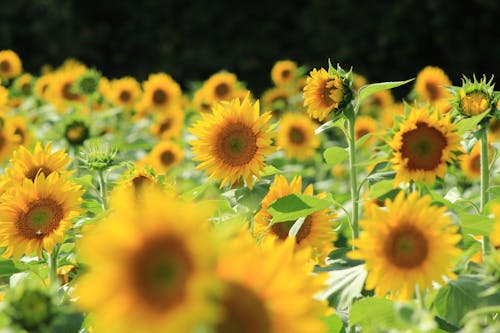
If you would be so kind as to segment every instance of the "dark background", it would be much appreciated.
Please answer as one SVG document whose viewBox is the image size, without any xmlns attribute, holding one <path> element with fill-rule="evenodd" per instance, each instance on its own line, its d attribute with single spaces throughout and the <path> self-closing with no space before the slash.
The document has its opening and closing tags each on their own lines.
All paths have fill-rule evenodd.
<svg viewBox="0 0 500 333">
<path fill-rule="evenodd" d="M 291 59 L 308 68 L 326 66 L 328 57 L 346 68 L 352 67 L 373 82 L 411 78 L 426 65 L 441 66 L 455 84 L 459 84 L 461 74 L 499 74 L 500 54 L 500 0 L 447 1 L 443 0 L 412 0 L 390 1 L 361 0 L 237 1 L 233 0 L 217 1 L 188 0 L 176 1 L 134 0 L 111 1 L 103 0 L 0 0 L 0 49 L 14 49 L 20 56 L 27 71 L 37 73 L 43 64 L 59 65 L 66 58 L 73 57 L 95 67 L 111 78 L 130 75 L 142 80 L 151 72 L 165 71 L 170 74 L 186 89 L 191 81 L 204 80 L 213 73 L 221 69 L 232 71 L 256 94 L 271 85 L 270 70 L 276 60 Z"/>
</svg>

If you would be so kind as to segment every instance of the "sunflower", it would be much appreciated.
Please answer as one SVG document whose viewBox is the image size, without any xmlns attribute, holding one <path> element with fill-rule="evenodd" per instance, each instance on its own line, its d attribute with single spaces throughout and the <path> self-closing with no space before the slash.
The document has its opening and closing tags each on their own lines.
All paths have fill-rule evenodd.
<svg viewBox="0 0 500 333">
<path fill-rule="evenodd" d="M 85 101 L 85 96 L 80 94 L 76 93 L 73 86 L 80 76 L 86 69 L 82 66 L 78 66 L 70 69 L 61 70 L 51 76 L 51 82 L 48 87 L 49 89 L 47 97 L 59 110 L 64 111 L 66 107 L 70 106 L 76 103 L 81 103 Z"/>
<path fill-rule="evenodd" d="M 361 110 L 362 113 L 369 115 L 373 117 L 377 117 L 384 108 L 387 108 L 394 104 L 394 98 L 390 90 L 384 90 L 377 92 L 372 95 L 368 98 L 367 102 L 362 105 Z"/>
<path fill-rule="evenodd" d="M 70 160 L 64 149 L 52 152 L 52 142 L 48 142 L 43 148 L 40 142 L 37 143 L 32 154 L 25 146 L 21 146 L 14 152 L 10 161 L 11 167 L 5 170 L 6 175 L 14 182 L 21 184 L 24 179 L 35 180 L 36 176 L 42 174 L 47 178 L 51 173 L 64 171 L 70 162 Z"/>
<path fill-rule="evenodd" d="M 295 241 L 297 245 L 297 249 L 312 247 L 312 258 L 320 264 L 323 264 L 325 258 L 334 248 L 333 243 L 337 238 L 334 230 L 335 224 L 333 221 L 336 217 L 332 210 L 326 209 L 312 213 L 307 217 L 296 235 Z M 289 232 L 295 221 L 289 221 L 277 223 L 270 226 L 272 215 L 268 212 L 268 208 L 275 200 L 295 193 L 302 194 L 302 177 L 296 177 L 289 183 L 283 175 L 277 175 L 267 194 L 262 200 L 261 205 L 261 210 L 254 216 L 254 228 L 253 232 L 256 237 L 266 236 L 270 235 L 281 240 L 287 239 Z M 304 190 L 303 194 L 309 195 L 313 195 L 313 186 L 309 185 Z M 317 197 L 324 197 L 326 193 L 321 193 Z"/>
<path fill-rule="evenodd" d="M 15 188 L 11 191 L 4 193 L 2 197 L 4 205 L 0 207 L 0 246 L 7 246 L 3 256 L 7 258 L 11 256 L 17 259 L 24 253 L 28 255 L 36 252 L 40 256 L 43 248 L 51 254 L 56 243 L 63 242 L 65 232 L 72 227 L 71 219 L 78 216 L 80 212 L 79 206 L 82 201 L 81 197 L 84 191 L 80 189 L 80 185 L 76 185 L 68 181 L 57 173 L 51 173 L 47 178 L 41 171 L 34 181 L 25 178 L 21 184 L 14 184 Z"/>
<path fill-rule="evenodd" d="M 332 111 L 336 111 L 343 99 L 343 82 L 339 75 L 336 75 L 332 78 L 325 69 L 321 68 L 318 72 L 317 68 L 312 70 L 304 88 L 304 105 L 307 109 L 309 116 L 322 122 Z"/>
<path fill-rule="evenodd" d="M 7 109 L 6 106 L 8 104 L 9 100 L 9 92 L 6 88 L 1 85 L 0 86 L 0 114 L 3 114 L 6 110 Z"/>
<path fill-rule="evenodd" d="M 25 73 L 18 77 L 17 77 L 13 84 L 13 87 L 15 91 L 19 94 L 23 96 L 30 96 L 32 92 L 34 80 L 31 74 L 27 73 Z"/>
<path fill-rule="evenodd" d="M 251 189 L 253 185 L 253 176 L 259 177 L 265 165 L 264 158 L 275 149 L 271 147 L 273 135 L 270 131 L 269 121 L 272 115 L 268 112 L 260 115 L 259 105 L 258 101 L 251 105 L 250 97 L 248 94 L 243 101 L 236 99 L 226 104 L 221 103 L 214 105 L 212 113 L 202 113 L 203 119 L 194 124 L 189 131 L 199 138 L 190 142 L 194 156 L 193 160 L 202 163 L 197 166 L 197 170 L 204 169 L 210 177 L 221 181 L 221 187 L 228 183 L 232 185 L 242 178 Z"/>
<path fill-rule="evenodd" d="M 0 117 L 0 123 L 3 123 L 3 126 L 0 127 L 0 166 L 5 160 L 9 159 L 14 149 L 16 149 L 19 144 L 19 137 L 15 133 L 15 129 L 7 120 L 6 122 L 4 117 Z"/>
<path fill-rule="evenodd" d="M 158 114 L 151 128 L 152 134 L 159 139 L 162 140 L 179 137 L 183 128 L 184 120 L 184 115 L 182 109 L 179 107 L 175 107 L 171 110 Z"/>
<path fill-rule="evenodd" d="M 359 91 L 359 89 L 368 83 L 367 79 L 363 76 L 359 74 L 355 73 L 353 75 L 353 88 L 355 91 Z"/>
<path fill-rule="evenodd" d="M 11 50 L 2 50 L 0 53 L 0 78 L 10 79 L 14 78 L 18 76 L 22 73 L 22 65 L 21 61 L 19 57 L 16 53 Z"/>
<path fill-rule="evenodd" d="M 272 88 L 265 91 L 262 96 L 263 108 L 266 110 L 271 110 L 274 118 L 278 119 L 282 113 L 288 109 L 289 107 L 290 91 L 285 88 L 281 88 Z"/>
<path fill-rule="evenodd" d="M 149 186 L 155 186 L 159 184 L 158 178 L 155 174 L 154 171 L 146 167 L 139 168 L 134 168 L 128 172 L 123 175 L 121 179 L 117 183 L 115 189 L 119 191 L 126 189 L 132 189 L 135 193 L 139 193 L 143 189 Z"/>
<path fill-rule="evenodd" d="M 137 80 L 131 77 L 126 77 L 111 81 L 110 85 L 109 98 L 112 103 L 117 106 L 122 106 L 128 109 L 132 108 L 135 104 L 141 94 L 141 90 L 140 85 Z"/>
<path fill-rule="evenodd" d="M 317 126 L 310 118 L 303 114 L 292 114 L 290 113 L 283 116 L 280 123 L 277 138 L 277 142 L 278 146 L 284 149 L 287 158 L 291 158 L 293 157 L 299 160 L 306 160 L 311 158 L 314 154 L 316 148 L 320 145 L 320 141 L 314 132 Z"/>
<path fill-rule="evenodd" d="M 450 80 L 443 70 L 437 67 L 427 66 L 419 72 L 416 79 L 415 88 L 418 95 L 421 99 L 428 101 L 432 103 L 443 98 L 447 98 L 451 96 L 450 92 L 446 90 L 445 86 L 450 86 L 451 82 Z"/>
<path fill-rule="evenodd" d="M 460 108 L 464 114 L 470 116 L 477 115 L 484 112 L 489 109 L 489 105 L 488 96 L 483 93 L 484 92 L 478 91 L 474 91 L 467 94 L 462 90 L 460 92 Z"/>
<path fill-rule="evenodd" d="M 481 175 L 481 168 L 480 164 L 481 164 L 480 144 L 478 141 L 469 154 L 465 153 L 459 157 L 460 161 L 460 168 L 463 172 L 466 177 L 473 180 L 478 179 Z M 488 145 L 489 155 L 489 161 L 491 164 L 494 148 L 490 145 Z"/>
<path fill-rule="evenodd" d="M 436 177 L 443 178 L 447 170 L 447 165 L 453 161 L 460 146 L 460 137 L 457 133 L 457 128 L 454 124 L 450 123 L 449 114 L 440 116 L 435 112 L 430 113 L 427 108 L 421 109 L 413 109 L 407 119 L 402 123 L 389 144 L 393 150 L 393 157 L 391 161 L 396 172 L 395 185 L 401 182 L 418 181 L 424 180 L 428 183 L 433 183 Z"/>
<path fill-rule="evenodd" d="M 431 196 L 420 197 L 415 191 L 406 198 L 404 193 L 400 192 L 392 202 L 388 198 L 385 203 L 387 210 L 372 205 L 365 220 L 360 221 L 360 225 L 363 229 L 360 238 L 351 242 L 358 249 L 349 253 L 349 257 L 353 259 L 365 260 L 366 269 L 368 273 L 366 284 L 366 289 L 375 289 L 375 295 L 383 296 L 390 292 L 393 298 L 401 300 L 411 300 L 417 285 L 420 290 L 432 287 L 433 282 L 445 283 L 443 276 L 450 278 L 455 278 L 455 274 L 451 271 L 454 259 L 461 251 L 454 246 L 462 239 L 457 233 L 458 227 L 452 225 L 450 218 L 445 214 L 446 208 L 442 207 L 430 206 Z"/>
<path fill-rule="evenodd" d="M 294 251 L 294 240 L 291 238 L 283 242 L 278 242 L 274 239 L 264 239 L 259 247 L 249 236 L 242 234 L 229 242 L 218 261 L 216 272 L 218 277 L 224 284 L 223 292 L 219 301 L 223 314 L 221 319 L 214 327 L 214 332 L 231 332 L 252 333 L 256 332 L 277 333 L 304 333 L 326 332 L 327 328 L 319 318 L 325 314 L 327 307 L 322 303 L 313 299 L 314 295 L 322 289 L 323 276 L 311 274 L 313 266 L 309 258 L 309 250 Z"/>
<path fill-rule="evenodd" d="M 19 145 L 23 145 L 28 147 L 31 145 L 33 138 L 33 134 L 28 130 L 27 126 L 27 122 L 25 118 L 21 116 L 15 116 L 11 117 L 5 118 L 5 121 L 11 125 L 14 130 L 14 135 L 17 136 L 17 140 L 16 140 Z"/>
<path fill-rule="evenodd" d="M 49 97 L 49 92 L 53 89 L 50 89 L 50 86 L 53 81 L 53 75 L 55 74 L 49 73 L 38 78 L 34 86 L 34 92 L 37 97 L 42 100 L 46 101 Z"/>
<path fill-rule="evenodd" d="M 90 128 L 88 123 L 86 120 L 74 118 L 75 119 L 68 119 L 64 127 L 64 138 L 68 143 L 69 145 L 74 146 L 81 146 L 90 136 Z"/>
<path fill-rule="evenodd" d="M 281 61 L 277 61 L 274 65 L 271 71 L 271 78 L 273 82 L 276 86 L 285 86 L 291 83 L 295 80 L 297 73 L 297 65 L 295 62 L 288 60 Z"/>
<path fill-rule="evenodd" d="M 217 103 L 223 101 L 228 101 L 235 98 L 234 94 L 236 87 L 238 81 L 236 75 L 232 73 L 223 72 L 214 74 L 205 82 L 202 88 L 204 90 L 206 101 L 207 103 L 212 104 Z"/>
<path fill-rule="evenodd" d="M 488 134 L 492 142 L 496 142 L 500 141 L 500 120 L 494 117 L 490 120 L 488 128 L 489 133 Z"/>
<path fill-rule="evenodd" d="M 195 110 L 199 112 L 211 112 L 211 106 L 207 99 L 205 89 L 201 88 L 194 93 L 192 101 L 192 104 Z"/>
<path fill-rule="evenodd" d="M 130 332 L 138 333 L 165 332 L 191 332 L 195 325 L 212 320 L 216 317 L 215 310 L 208 298 L 214 289 L 219 289 L 214 275 L 216 248 L 213 236 L 208 228 L 209 212 L 195 204 L 178 200 L 151 186 L 138 197 L 133 191 L 124 190 L 114 193 L 112 200 L 112 214 L 85 235 L 78 244 L 82 261 L 91 269 L 77 281 L 76 293 L 80 307 L 91 313 L 97 331 L 113 333 Z"/>
<path fill-rule="evenodd" d="M 378 139 L 373 135 L 378 130 L 378 125 L 376 120 L 369 116 L 358 116 L 356 119 L 354 131 L 355 133 L 355 140 L 360 140 L 364 135 L 371 134 L 372 136 L 365 141 L 364 144 L 365 147 L 373 145 Z"/>
<path fill-rule="evenodd" d="M 152 167 L 156 172 L 160 173 L 164 173 L 173 167 L 181 162 L 184 157 L 184 153 L 179 145 L 172 141 L 160 141 L 144 159 L 143 163 Z"/>
<path fill-rule="evenodd" d="M 387 128 L 391 128 L 393 127 L 395 118 L 399 116 L 403 116 L 405 112 L 405 107 L 403 103 L 395 103 L 383 108 L 382 109 L 380 113 L 380 120 L 383 125 Z"/>
<path fill-rule="evenodd" d="M 146 82 L 143 83 L 144 92 L 142 97 L 147 106 L 147 111 L 166 111 L 177 105 L 181 102 L 182 91 L 179 85 L 170 75 L 163 73 L 159 73 L 157 74 L 151 74 Z"/>
</svg>

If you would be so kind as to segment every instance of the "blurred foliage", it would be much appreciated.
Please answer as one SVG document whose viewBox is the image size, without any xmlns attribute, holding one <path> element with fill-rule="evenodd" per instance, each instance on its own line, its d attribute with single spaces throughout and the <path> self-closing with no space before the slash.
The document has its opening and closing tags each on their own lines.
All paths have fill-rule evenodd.
<svg viewBox="0 0 500 333">
<path fill-rule="evenodd" d="M 347 66 L 354 65 L 356 71 L 366 76 L 370 81 L 397 80 L 413 77 L 426 65 L 436 65 L 442 67 L 454 83 L 458 83 L 461 74 L 499 74 L 500 43 L 495 27 L 500 11 L 500 3 L 496 0 L 476 0 L 459 3 L 445 0 L 357 1 L 342 0 L 256 1 L 241 2 L 227 1 L 208 2 L 200 0 L 169 1 L 149 0 L 138 1 L 66 0 L 0 0 L 0 49 L 10 48 L 19 53 L 28 71 L 37 73 L 43 64 L 59 65 L 66 58 L 75 57 L 104 71 L 104 75 L 114 77 L 132 74 L 144 80 L 150 72 L 167 71 L 186 88 L 190 81 L 206 79 L 211 74 L 221 69 L 233 70 L 256 94 L 271 85 L 270 70 L 275 61 L 288 58 L 311 68 L 325 65 L 326 57 Z"/>
</svg>

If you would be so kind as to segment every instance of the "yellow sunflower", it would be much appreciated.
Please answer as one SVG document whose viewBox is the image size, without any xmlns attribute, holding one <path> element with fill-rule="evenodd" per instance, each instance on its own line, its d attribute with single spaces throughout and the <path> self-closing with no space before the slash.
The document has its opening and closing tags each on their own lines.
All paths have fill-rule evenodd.
<svg viewBox="0 0 500 333">
<path fill-rule="evenodd" d="M 179 85 L 170 75 L 163 73 L 156 74 L 151 74 L 143 85 L 144 92 L 142 97 L 147 106 L 147 111 L 166 111 L 177 105 L 181 102 L 182 92 Z"/>
<path fill-rule="evenodd" d="M 34 251 L 40 256 L 43 248 L 51 254 L 56 243 L 63 243 L 65 232 L 72 227 L 71 219 L 78 216 L 80 212 L 79 206 L 82 201 L 81 197 L 84 191 L 80 189 L 80 185 L 76 185 L 55 173 L 51 173 L 47 178 L 42 172 L 34 180 L 24 179 L 21 184 L 14 184 L 15 188 L 11 191 L 4 193 L 2 197 L 4 205 L 0 207 L 0 246 L 8 247 L 2 256 L 7 258 L 13 256 L 16 260 L 23 254 L 31 255 Z"/>
<path fill-rule="evenodd" d="M 455 154 L 459 149 L 460 145 L 460 137 L 457 133 L 457 127 L 450 122 L 449 114 L 440 116 L 437 112 L 430 113 L 426 107 L 422 109 L 413 109 L 407 119 L 402 123 L 389 144 L 393 150 L 393 157 L 391 161 L 396 172 L 395 185 L 401 182 L 418 181 L 424 180 L 428 183 L 433 183 L 436 177 L 443 178 L 446 173 L 448 164 L 454 160 Z"/>
<path fill-rule="evenodd" d="M 450 80 L 443 70 L 437 67 L 427 66 L 419 72 L 416 79 L 415 88 L 418 95 L 422 99 L 428 101 L 432 103 L 438 100 L 445 98 L 449 98 L 452 94 L 444 87 L 452 85 Z"/>
<path fill-rule="evenodd" d="M 51 92 L 50 86 L 53 81 L 53 73 L 49 73 L 44 75 L 43 75 L 37 79 L 35 84 L 34 87 L 34 92 L 36 96 L 40 99 L 44 101 L 47 101 L 50 90 Z"/>
<path fill-rule="evenodd" d="M 360 140 L 364 136 L 371 133 L 371 137 L 366 140 L 363 145 L 366 147 L 371 146 L 376 143 L 377 139 L 374 135 L 378 129 L 378 124 L 376 120 L 369 116 L 358 116 L 356 119 L 354 131 L 355 131 L 355 140 Z"/>
<path fill-rule="evenodd" d="M 296 235 L 295 241 L 298 249 L 312 247 L 312 257 L 318 264 L 323 264 L 326 257 L 334 248 L 333 242 L 337 239 L 336 233 L 333 228 L 337 225 L 332 221 L 338 216 L 330 209 L 326 209 L 312 213 L 307 217 Z M 253 232 L 256 237 L 271 236 L 282 241 L 288 238 L 289 232 L 295 221 L 289 221 L 277 223 L 270 226 L 272 215 L 268 212 L 268 208 L 275 200 L 295 193 L 302 194 L 302 177 L 296 177 L 289 183 L 283 175 L 277 175 L 267 194 L 262 200 L 261 205 L 261 210 L 254 216 L 254 226 Z M 313 186 L 309 185 L 304 189 L 303 194 L 309 195 L 313 195 Z M 321 193 L 317 197 L 324 197 L 327 193 Z"/>
<path fill-rule="evenodd" d="M 51 76 L 51 82 L 48 87 L 49 89 L 47 97 L 60 111 L 64 111 L 69 106 L 80 103 L 85 102 L 85 96 L 77 93 L 74 90 L 73 85 L 80 76 L 86 69 L 82 66 L 78 66 L 70 69 L 61 70 Z"/>
<path fill-rule="evenodd" d="M 184 120 L 184 115 L 182 109 L 179 107 L 175 107 L 167 112 L 163 112 L 158 114 L 151 128 L 152 134 L 159 139 L 162 140 L 179 137 L 183 128 Z"/>
<path fill-rule="evenodd" d="M 110 84 L 109 98 L 112 103 L 117 106 L 122 106 L 128 109 L 132 108 L 134 106 L 141 94 L 141 89 L 140 85 L 137 80 L 131 77 L 126 77 L 111 81 Z"/>
<path fill-rule="evenodd" d="M 0 122 L 3 122 L 3 126 L 0 129 L 0 165 L 10 158 L 13 150 L 17 148 L 19 144 L 19 137 L 15 133 L 15 129 L 7 120 L 6 122 L 4 117 L 0 117 Z"/>
<path fill-rule="evenodd" d="M 274 65 L 271 71 L 271 78 L 273 82 L 276 86 L 285 86 L 291 83 L 295 80 L 297 73 L 297 65 L 295 62 L 288 60 L 281 61 L 277 61 Z"/>
<path fill-rule="evenodd" d="M 272 88 L 265 91 L 262 96 L 262 101 L 264 110 L 268 110 L 272 111 L 273 118 L 279 118 L 284 111 L 288 110 L 289 106 L 290 93 L 289 89 L 283 88 Z"/>
<path fill-rule="evenodd" d="M 192 104 L 195 110 L 199 112 L 211 112 L 211 105 L 208 101 L 205 90 L 201 88 L 194 93 L 192 101 Z"/>
<path fill-rule="evenodd" d="M 491 142 L 496 142 L 500 141 L 500 120 L 494 117 L 490 120 L 490 122 L 488 128 L 489 133 L 488 131 L 489 140 L 491 140 Z"/>
<path fill-rule="evenodd" d="M 355 91 L 359 91 L 360 88 L 368 83 L 367 79 L 363 76 L 359 74 L 354 73 L 353 76 L 353 88 Z"/>
<path fill-rule="evenodd" d="M 152 167 L 158 173 L 164 173 L 173 167 L 177 165 L 182 161 L 184 157 L 184 153 L 182 149 L 179 145 L 172 141 L 160 141 L 144 159 L 143 163 Z"/>
<path fill-rule="evenodd" d="M 470 179 L 478 179 L 481 175 L 481 170 L 480 163 L 481 159 L 480 150 L 480 142 L 478 142 L 473 148 L 469 154 L 465 153 L 459 157 L 460 161 L 460 168 L 463 172 L 466 177 Z M 489 146 L 489 152 L 488 156 L 489 158 L 489 162 L 491 163 L 494 150 L 490 144 Z"/>
<path fill-rule="evenodd" d="M 28 130 L 27 125 L 27 120 L 22 116 L 14 116 L 10 117 L 6 117 L 4 120 L 10 124 L 14 130 L 14 135 L 16 136 L 16 140 L 19 145 L 23 145 L 27 147 L 31 146 L 33 139 L 33 134 Z"/>
<path fill-rule="evenodd" d="M 295 114 L 289 113 L 284 115 L 280 122 L 277 138 L 277 143 L 280 148 L 284 149 L 287 158 L 295 158 L 299 160 L 306 160 L 311 158 L 314 154 L 316 148 L 320 145 L 320 141 L 318 137 L 314 132 L 317 126 L 310 118 L 303 114 Z"/>
<path fill-rule="evenodd" d="M 372 205 L 365 220 L 360 221 L 360 225 L 363 229 L 359 238 L 351 242 L 358 249 L 348 254 L 351 259 L 364 260 L 368 276 L 366 282 L 366 289 L 375 289 L 375 294 L 382 297 L 391 292 L 391 297 L 400 300 L 411 300 L 417 285 L 421 291 L 432 287 L 433 282 L 445 283 L 443 276 L 450 278 L 455 278 L 455 274 L 451 271 L 454 259 L 461 251 L 455 247 L 462 237 L 457 233 L 458 227 L 452 225 L 450 218 L 445 214 L 446 208 L 429 205 L 431 201 L 430 196 L 419 197 L 418 193 L 414 192 L 405 198 L 405 194 L 401 191 L 392 202 L 388 198 L 385 203 L 387 210 Z"/>
<path fill-rule="evenodd" d="M 10 79 L 14 78 L 18 76 L 22 73 L 22 65 L 21 61 L 19 57 L 16 53 L 11 50 L 2 50 L 0 53 L 0 78 Z"/>
<path fill-rule="evenodd" d="M 460 90 L 460 109 L 465 115 L 472 116 L 480 114 L 488 110 L 489 106 L 488 96 L 484 92 L 480 91 L 474 91 L 467 94 L 464 90 Z"/>
<path fill-rule="evenodd" d="M 224 72 L 214 74 L 207 80 L 205 82 L 202 88 L 204 90 L 206 102 L 210 104 L 217 103 L 223 101 L 228 101 L 234 98 L 234 94 L 238 80 L 236 75 L 232 73 Z"/>
<path fill-rule="evenodd" d="M 135 168 L 124 174 L 121 179 L 117 183 L 115 188 L 117 191 L 121 191 L 125 189 L 130 189 L 136 193 L 140 193 L 141 190 L 150 186 L 155 186 L 160 184 L 157 177 L 153 171 L 146 167 L 141 167 L 139 168 Z"/>
<path fill-rule="evenodd" d="M 196 167 L 208 173 L 210 178 L 221 181 L 221 187 L 228 183 L 232 185 L 242 178 L 251 189 L 253 185 L 253 176 L 260 178 L 260 172 L 264 169 L 265 163 L 263 159 L 275 149 L 271 147 L 273 135 L 270 131 L 269 121 L 272 115 L 268 112 L 260 115 L 259 102 L 251 104 L 249 94 L 241 103 L 239 99 L 235 99 L 228 103 L 221 103 L 214 105 L 212 113 L 202 113 L 203 119 L 194 124 L 190 131 L 199 138 L 190 142 L 194 156 L 193 160 L 201 163 Z"/>
<path fill-rule="evenodd" d="M 343 99 L 343 82 L 340 76 L 336 75 L 332 78 L 325 69 L 321 68 L 318 72 L 317 68 L 312 70 L 304 88 L 304 105 L 307 109 L 309 116 L 318 120 L 322 121 L 333 111 L 337 110 Z"/>
<path fill-rule="evenodd" d="M 91 314 L 97 332 L 119 333 L 126 332 L 142 333 L 165 332 L 191 332 L 195 326 L 216 318 L 215 310 L 208 297 L 217 286 L 214 275 L 216 248 L 213 235 L 210 233 L 208 219 L 210 213 L 193 203 L 180 201 L 151 186 L 138 197 L 133 191 L 118 191 L 112 199 L 112 213 L 103 221 L 85 235 L 78 244 L 81 259 L 89 268 L 89 272 L 77 280 L 76 293 L 80 307 Z"/>
<path fill-rule="evenodd" d="M 7 107 L 6 107 L 9 101 L 9 92 L 6 88 L 1 85 L 0 86 L 0 114 L 2 114 L 6 112 L 7 111 Z"/>
<path fill-rule="evenodd" d="M 70 162 L 70 159 L 67 155 L 64 149 L 52 152 L 52 142 L 48 142 L 43 148 L 40 142 L 37 143 L 32 154 L 25 146 L 20 146 L 17 150 L 13 152 L 10 162 L 12 167 L 6 169 L 5 173 L 13 182 L 21 184 L 25 178 L 34 181 L 37 175 L 42 174 L 47 178 L 51 173 L 64 171 Z"/>
<path fill-rule="evenodd" d="M 394 123 L 395 118 L 398 116 L 403 116 L 404 114 L 405 108 L 403 103 L 395 103 L 383 108 L 382 109 L 380 115 L 380 120 L 383 125 L 387 128 L 392 128 Z"/>
<path fill-rule="evenodd" d="M 377 117 L 381 112 L 385 108 L 387 108 L 394 104 L 394 98 L 390 90 L 382 90 L 370 96 L 366 103 L 363 104 L 361 108 L 361 112 L 365 114 L 369 115 L 373 117 Z"/>
<path fill-rule="evenodd" d="M 313 267 L 308 251 L 294 251 L 294 240 L 291 238 L 283 242 L 278 242 L 274 239 L 264 239 L 260 246 L 257 246 L 251 237 L 242 234 L 229 242 L 218 261 L 216 273 L 224 285 L 223 291 L 219 303 L 223 311 L 222 317 L 214 327 L 214 332 L 230 332 L 253 333 L 259 332 L 274 333 L 306 333 L 326 332 L 327 328 L 319 318 L 325 315 L 327 310 L 325 304 L 313 299 L 313 295 L 321 291 L 324 277 L 319 274 L 311 274 Z"/>
<path fill-rule="evenodd" d="M 23 96 L 30 96 L 32 92 L 34 80 L 31 74 L 27 73 L 24 73 L 15 80 L 13 84 L 13 88 L 20 94 Z"/>
</svg>

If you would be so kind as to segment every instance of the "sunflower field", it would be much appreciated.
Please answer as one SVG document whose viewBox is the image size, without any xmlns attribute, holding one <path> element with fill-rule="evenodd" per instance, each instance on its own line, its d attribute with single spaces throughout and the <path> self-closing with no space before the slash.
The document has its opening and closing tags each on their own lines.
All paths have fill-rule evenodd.
<svg viewBox="0 0 500 333">
<path fill-rule="evenodd" d="M 325 68 L 307 68 L 287 59 L 277 61 L 268 73 L 274 85 L 256 97 L 235 74 L 224 70 L 192 83 L 186 90 L 168 73 L 152 73 L 144 83 L 132 77 L 110 79 L 72 58 L 55 68 L 42 67 L 40 76 L 23 71 L 22 60 L 10 49 L 0 51 L 0 332 L 95 333 L 220 333 L 463 332 L 500 332 L 500 178 L 498 174 L 500 141 L 500 92 L 494 90 L 494 76 L 463 76 L 461 83 L 452 82 L 441 68 L 430 66 L 401 81 L 370 83 L 354 69 L 347 70 L 325 59 Z M 392 89 L 405 90 L 404 98 L 395 98 Z"/>
</svg>

